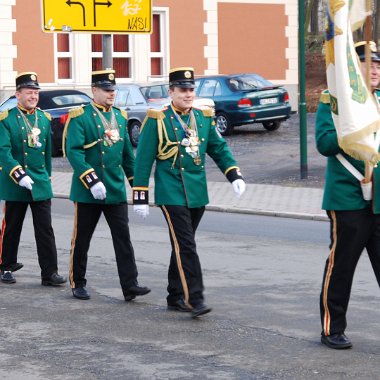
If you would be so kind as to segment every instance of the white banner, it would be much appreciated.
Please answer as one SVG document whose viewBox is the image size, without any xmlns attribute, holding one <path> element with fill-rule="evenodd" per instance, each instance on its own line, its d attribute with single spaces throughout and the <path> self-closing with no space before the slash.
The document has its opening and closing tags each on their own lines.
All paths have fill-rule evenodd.
<svg viewBox="0 0 380 380">
<path fill-rule="evenodd" d="M 368 89 L 360 69 L 360 63 L 355 51 L 352 35 L 350 12 L 359 12 L 365 19 L 365 0 L 351 1 L 351 10 L 349 0 L 329 0 L 328 17 L 328 28 L 326 34 L 326 56 L 327 78 L 332 114 L 338 136 L 339 144 L 346 153 L 358 159 L 374 164 L 380 160 L 377 144 L 375 142 L 374 134 L 380 127 L 379 114 L 375 100 L 372 94 Z M 357 24 L 360 18 L 355 13 L 354 19 Z"/>
</svg>

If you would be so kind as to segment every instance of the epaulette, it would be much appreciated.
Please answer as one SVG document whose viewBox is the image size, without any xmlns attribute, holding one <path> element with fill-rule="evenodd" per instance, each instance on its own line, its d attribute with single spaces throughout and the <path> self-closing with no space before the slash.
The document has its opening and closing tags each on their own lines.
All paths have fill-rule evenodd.
<svg viewBox="0 0 380 380">
<path fill-rule="evenodd" d="M 164 119 L 165 117 L 164 112 L 163 114 L 162 110 L 150 109 L 148 109 L 147 113 L 147 117 L 157 119 Z"/>
<path fill-rule="evenodd" d="M 215 112 L 213 108 L 209 107 L 205 108 L 203 108 L 202 111 L 204 116 L 209 117 L 213 117 L 215 116 Z"/>
<path fill-rule="evenodd" d="M 6 110 L 0 113 L 0 121 L 6 119 L 8 116 L 8 110 Z"/>
<path fill-rule="evenodd" d="M 70 118 L 74 118 L 83 114 L 84 112 L 83 106 L 78 107 L 74 108 L 69 111 L 69 116 Z"/>
<path fill-rule="evenodd" d="M 320 102 L 323 103 L 327 104 L 330 103 L 330 95 L 328 90 L 324 90 L 321 94 L 320 98 Z"/>
<path fill-rule="evenodd" d="M 128 115 L 126 111 L 123 109 L 120 110 L 122 116 L 127 120 L 128 119 Z"/>
<path fill-rule="evenodd" d="M 43 111 L 48 120 L 51 121 L 52 119 L 51 114 L 47 112 Z"/>
</svg>

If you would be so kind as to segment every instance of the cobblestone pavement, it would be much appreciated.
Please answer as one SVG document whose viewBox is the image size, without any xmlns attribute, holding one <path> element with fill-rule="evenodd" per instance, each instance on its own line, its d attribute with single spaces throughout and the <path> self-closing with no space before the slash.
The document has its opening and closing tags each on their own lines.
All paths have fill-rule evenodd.
<svg viewBox="0 0 380 380">
<path fill-rule="evenodd" d="M 271 132 L 265 130 L 260 123 L 247 126 L 237 127 L 233 135 L 225 137 L 242 171 L 247 183 L 280 185 L 285 186 L 297 186 L 322 188 L 324 180 L 325 158 L 318 153 L 315 147 L 314 131 L 315 127 L 315 114 L 307 114 L 307 150 L 308 178 L 300 180 L 300 146 L 299 115 L 296 114 L 282 124 L 279 130 Z M 212 160 L 208 158 L 207 165 L 207 177 L 209 181 L 225 181 L 224 177 Z M 53 170 L 60 171 L 71 171 L 70 166 L 66 159 L 61 157 L 53 159 Z"/>
</svg>

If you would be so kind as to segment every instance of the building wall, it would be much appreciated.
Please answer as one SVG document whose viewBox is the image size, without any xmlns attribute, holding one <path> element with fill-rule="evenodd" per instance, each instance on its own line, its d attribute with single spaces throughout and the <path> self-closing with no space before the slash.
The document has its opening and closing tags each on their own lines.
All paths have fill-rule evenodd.
<svg viewBox="0 0 380 380">
<path fill-rule="evenodd" d="M 165 68 L 161 80 L 167 80 L 169 67 L 194 66 L 197 75 L 244 72 L 257 72 L 277 84 L 285 85 L 289 92 L 293 110 L 297 109 L 298 93 L 298 0 L 152 0 L 153 10 L 165 14 Z M 56 35 L 43 33 L 41 27 L 40 0 L 0 0 L 0 100 L 5 97 L 4 90 L 14 88 L 14 79 L 17 73 L 24 71 L 36 71 L 39 75 L 39 81 L 44 88 L 57 85 L 87 89 L 91 72 L 91 35 L 87 33 L 73 33 L 72 38 L 73 76 L 71 80 L 58 80 L 55 48 L 56 44 Z M 149 59 L 150 35 L 139 34 L 132 36 L 133 77 L 120 81 L 144 81 L 151 80 Z"/>
<path fill-rule="evenodd" d="M 16 56 L 17 52 L 17 48 L 13 41 L 13 33 L 16 29 L 16 22 L 12 15 L 12 6 L 14 6 L 16 0 L 2 0 L 0 4 L 0 90 L 8 87 L 13 86 L 16 73 L 13 66 L 13 60 Z"/>
<path fill-rule="evenodd" d="M 38 73 L 38 78 L 41 83 L 52 83 L 55 81 L 54 68 L 54 42 L 53 35 L 42 32 L 41 24 L 40 5 L 40 0 L 18 0 L 12 11 L 12 15 L 16 22 L 16 30 L 13 34 L 13 39 L 14 43 L 17 47 L 17 56 L 14 61 L 14 70 L 19 73 L 27 71 L 34 71 Z"/>
<path fill-rule="evenodd" d="M 285 30 L 288 20 L 284 11 L 284 5 L 280 4 L 244 4 L 218 3 L 218 28 L 219 73 L 256 72 L 265 77 L 283 80 L 286 76 L 286 71 L 288 68 L 288 60 L 286 59 L 285 52 L 288 45 L 288 39 L 285 35 Z M 269 24 L 277 27 L 268 27 L 268 20 L 270 20 Z"/>
<path fill-rule="evenodd" d="M 190 66 L 194 67 L 196 73 L 203 74 L 207 69 L 207 61 L 204 55 L 204 48 L 207 43 L 207 39 L 204 33 L 203 26 L 206 21 L 206 13 L 203 7 L 203 0 L 153 0 L 153 6 L 169 7 L 169 27 L 170 49 L 170 63 L 171 67 L 177 67 Z"/>
</svg>

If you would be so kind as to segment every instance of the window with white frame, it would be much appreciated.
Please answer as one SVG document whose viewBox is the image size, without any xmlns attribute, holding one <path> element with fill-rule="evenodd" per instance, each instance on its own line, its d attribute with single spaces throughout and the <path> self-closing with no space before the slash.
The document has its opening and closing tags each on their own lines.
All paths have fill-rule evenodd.
<svg viewBox="0 0 380 380">
<path fill-rule="evenodd" d="M 139 73 L 140 77 L 162 78 L 167 75 L 168 58 L 167 55 L 168 38 L 167 25 L 168 11 L 163 10 L 153 11 L 152 26 L 152 34 L 148 34 L 144 35 L 144 44 L 137 43 L 135 34 L 114 34 L 111 39 L 112 43 L 111 47 L 113 64 L 113 68 L 116 72 L 116 78 L 121 79 L 133 79 L 137 76 L 135 68 L 139 61 L 137 58 L 143 57 L 148 60 L 147 65 L 143 67 L 139 66 Z M 102 34 L 91 34 L 91 49 L 92 71 L 103 70 L 102 59 Z M 142 36 L 138 35 L 139 41 Z"/>
<path fill-rule="evenodd" d="M 150 37 L 150 68 L 152 77 L 164 75 L 165 59 L 165 45 L 166 45 L 164 40 L 165 32 L 164 26 L 165 26 L 165 12 L 160 12 L 153 15 L 153 31 Z"/>
<path fill-rule="evenodd" d="M 112 43 L 112 47 L 113 69 L 115 69 L 115 74 L 117 78 L 131 78 L 131 61 L 132 55 L 130 50 L 131 42 L 131 35 L 121 34 L 123 35 L 114 34 L 111 39 Z M 91 38 L 92 54 L 92 71 L 102 70 L 102 35 L 98 34 L 92 34 Z"/>
<path fill-rule="evenodd" d="M 55 44 L 56 42 L 56 63 L 57 67 L 56 74 L 58 81 L 73 80 L 73 37 L 71 34 L 63 33 L 56 34 Z"/>
</svg>

